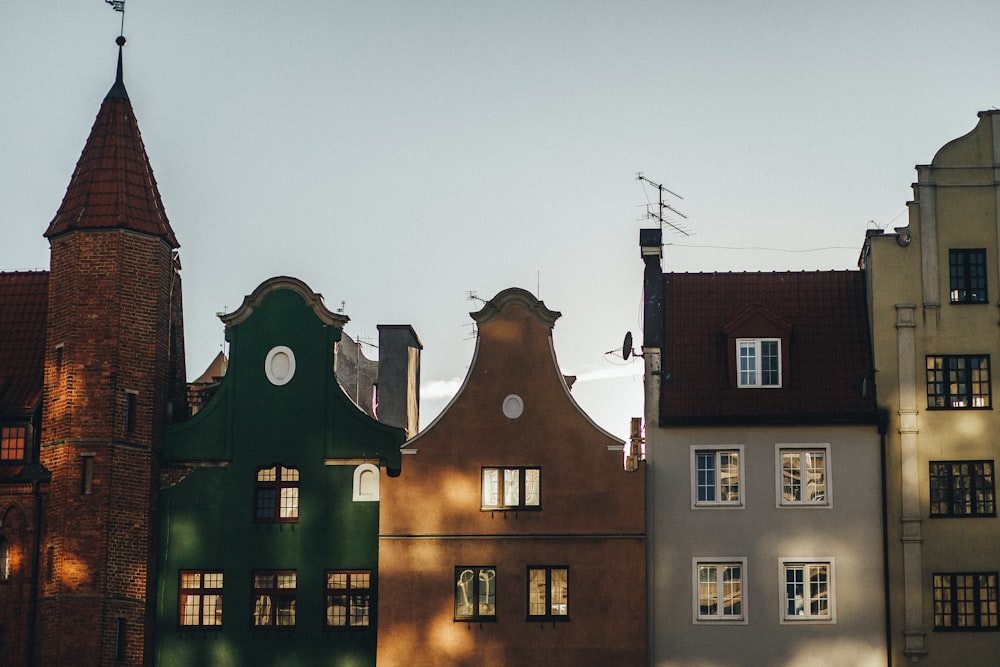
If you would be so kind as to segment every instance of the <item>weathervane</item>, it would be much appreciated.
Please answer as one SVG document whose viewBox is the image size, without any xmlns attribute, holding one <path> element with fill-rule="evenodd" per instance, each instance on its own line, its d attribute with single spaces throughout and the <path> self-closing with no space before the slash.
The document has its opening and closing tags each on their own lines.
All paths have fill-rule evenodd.
<svg viewBox="0 0 1000 667">
<path fill-rule="evenodd" d="M 111 5 L 114 11 L 122 13 L 121 22 L 120 36 L 123 36 L 124 13 L 125 5 L 125 0 L 104 0 L 107 4 Z"/>
</svg>

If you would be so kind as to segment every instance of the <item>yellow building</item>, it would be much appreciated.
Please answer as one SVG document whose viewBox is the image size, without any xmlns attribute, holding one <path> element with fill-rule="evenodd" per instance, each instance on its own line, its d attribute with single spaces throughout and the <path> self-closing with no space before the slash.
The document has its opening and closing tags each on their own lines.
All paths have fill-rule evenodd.
<svg viewBox="0 0 1000 667">
<path fill-rule="evenodd" d="M 889 424 L 886 440 L 888 561 L 892 664 L 915 661 L 935 665 L 985 664 L 1000 655 L 1000 619 L 997 600 L 1000 565 L 1000 522 L 997 517 L 994 467 L 1000 448 L 1000 419 L 992 397 L 990 365 L 995 356 L 1000 362 L 1000 281 L 1000 111 L 980 112 L 977 128 L 940 148 L 930 165 L 917 166 L 918 178 L 909 207 L 909 224 L 890 233 L 870 232 L 860 258 L 868 288 L 879 406 L 888 412 Z"/>
</svg>

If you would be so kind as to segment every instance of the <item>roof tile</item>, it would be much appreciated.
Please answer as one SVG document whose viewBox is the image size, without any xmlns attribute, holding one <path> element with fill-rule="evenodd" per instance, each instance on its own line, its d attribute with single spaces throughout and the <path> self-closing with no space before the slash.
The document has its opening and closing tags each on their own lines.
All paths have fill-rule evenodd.
<svg viewBox="0 0 1000 667">
<path fill-rule="evenodd" d="M 741 273 L 665 273 L 663 379 L 660 408 L 661 423 L 729 422 L 872 422 L 876 414 L 873 364 L 869 338 L 863 275 L 857 271 L 821 271 L 813 272 Z M 730 352 L 725 326 L 756 305 L 791 325 L 781 388 L 741 389 L 736 387 L 735 354 Z"/>
<path fill-rule="evenodd" d="M 44 348 L 48 298 L 48 272 L 0 272 L 0 416 L 17 417 L 29 416 L 39 401 L 42 393 L 44 364 Z"/>
</svg>

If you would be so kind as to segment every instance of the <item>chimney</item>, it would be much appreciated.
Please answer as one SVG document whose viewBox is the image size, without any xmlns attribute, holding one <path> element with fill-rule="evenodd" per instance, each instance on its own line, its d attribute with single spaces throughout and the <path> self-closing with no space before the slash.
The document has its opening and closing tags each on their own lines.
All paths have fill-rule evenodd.
<svg viewBox="0 0 1000 667">
<path fill-rule="evenodd" d="M 379 354 L 376 397 L 378 420 L 386 424 L 404 428 L 408 439 L 414 437 L 419 429 L 420 356 L 422 345 L 411 325 L 378 325 L 379 337 Z"/>
<path fill-rule="evenodd" d="M 640 229 L 640 239 L 641 255 L 645 264 L 644 275 L 644 308 L 643 319 L 644 323 L 642 347 L 662 348 L 664 340 L 664 288 L 661 261 L 662 255 L 662 229 Z"/>
</svg>

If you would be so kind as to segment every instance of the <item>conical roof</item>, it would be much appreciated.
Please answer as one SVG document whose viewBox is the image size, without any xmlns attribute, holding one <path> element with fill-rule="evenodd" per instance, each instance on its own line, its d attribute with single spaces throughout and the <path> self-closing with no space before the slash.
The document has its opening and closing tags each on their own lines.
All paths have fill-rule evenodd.
<svg viewBox="0 0 1000 667">
<path fill-rule="evenodd" d="M 128 95 L 123 84 L 121 47 L 125 40 L 119 37 L 119 54 L 116 80 L 103 102 L 58 211 L 44 234 L 49 239 L 71 231 L 87 229 L 126 229 L 162 238 L 174 249 L 179 245 L 168 221 Z"/>
</svg>

